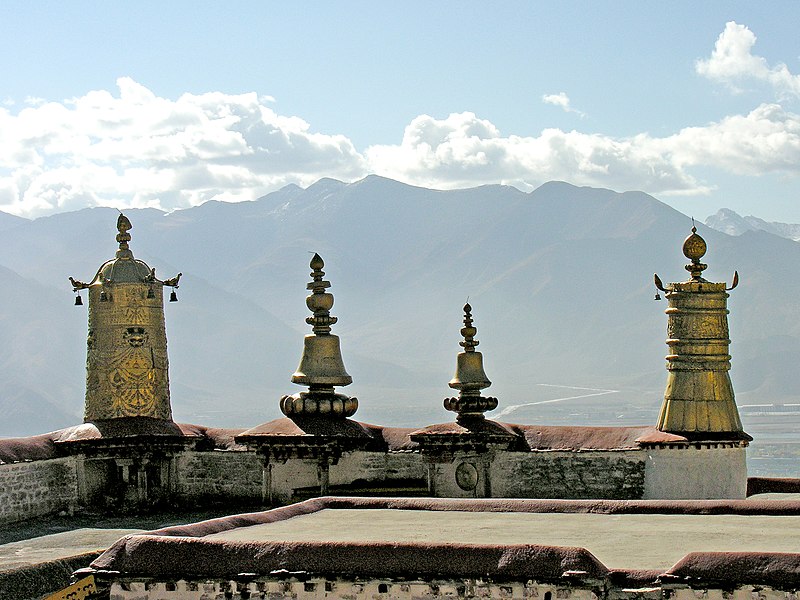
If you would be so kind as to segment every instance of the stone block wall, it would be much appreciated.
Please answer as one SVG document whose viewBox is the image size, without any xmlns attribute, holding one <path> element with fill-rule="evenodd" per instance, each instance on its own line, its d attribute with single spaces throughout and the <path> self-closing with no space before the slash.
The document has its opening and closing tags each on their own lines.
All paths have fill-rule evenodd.
<svg viewBox="0 0 800 600">
<path fill-rule="evenodd" d="M 594 499 L 632 499 L 643 498 L 645 483 L 645 454 L 640 451 L 591 451 L 577 452 L 557 451 L 535 452 L 499 452 L 491 456 L 457 454 L 452 462 L 431 464 L 434 480 L 434 495 L 438 497 L 551 498 Z"/>
<path fill-rule="evenodd" d="M 341 457 L 336 465 L 332 465 L 330 469 L 330 486 L 347 486 L 356 481 L 361 481 L 372 484 L 379 488 L 382 482 L 419 480 L 424 481 L 427 476 L 427 471 L 420 454 L 413 452 L 386 453 L 381 452 L 349 452 Z"/>
<path fill-rule="evenodd" d="M 246 451 L 208 451 L 204 452 L 188 451 L 176 456 L 174 491 L 179 500 L 198 504 L 232 502 L 247 503 L 260 502 L 262 495 L 262 465 L 255 453 Z"/>
<path fill-rule="evenodd" d="M 41 461 L 0 464 L 0 523 L 14 522 L 76 508 L 78 501 L 78 490 L 75 457 L 68 457 Z"/>
</svg>

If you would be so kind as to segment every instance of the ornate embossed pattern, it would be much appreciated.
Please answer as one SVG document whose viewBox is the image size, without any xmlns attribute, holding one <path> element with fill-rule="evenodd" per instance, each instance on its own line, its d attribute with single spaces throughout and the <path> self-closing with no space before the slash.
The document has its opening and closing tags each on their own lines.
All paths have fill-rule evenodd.
<svg viewBox="0 0 800 600">
<path fill-rule="evenodd" d="M 100 301 L 101 284 L 89 287 L 89 334 L 87 342 L 87 358 L 86 421 L 123 417 L 142 416 L 171 420 L 168 375 L 168 365 L 161 285 L 152 299 L 147 297 L 152 284 L 125 283 L 105 286 L 107 301 Z"/>
</svg>

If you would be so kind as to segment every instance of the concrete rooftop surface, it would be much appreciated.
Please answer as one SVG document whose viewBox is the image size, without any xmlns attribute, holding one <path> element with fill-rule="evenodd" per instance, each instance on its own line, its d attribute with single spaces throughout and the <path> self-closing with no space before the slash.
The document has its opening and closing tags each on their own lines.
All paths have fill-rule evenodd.
<svg viewBox="0 0 800 600">
<path fill-rule="evenodd" d="M 268 541 L 468 543 L 475 544 L 527 544 L 581 547 L 587 549 L 610 569 L 667 569 L 690 552 L 735 551 L 800 553 L 800 516 L 627 514 L 523 513 L 402 510 L 390 509 L 324 509 L 311 514 L 301 515 L 277 522 L 238 528 L 204 537 L 208 539 L 245 542 Z"/>
</svg>

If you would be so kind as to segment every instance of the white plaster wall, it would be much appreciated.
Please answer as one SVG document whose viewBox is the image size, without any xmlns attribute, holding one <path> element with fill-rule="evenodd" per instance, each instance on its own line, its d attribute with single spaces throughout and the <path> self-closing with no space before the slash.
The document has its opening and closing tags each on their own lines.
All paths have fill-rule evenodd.
<svg viewBox="0 0 800 600">
<path fill-rule="evenodd" d="M 730 499 L 745 498 L 747 485 L 746 452 L 745 448 L 700 447 L 691 446 L 671 448 L 655 448 L 647 450 L 644 499 Z"/>
<path fill-rule="evenodd" d="M 590 586 L 567 586 L 541 585 L 536 582 L 494 582 L 479 580 L 444 580 L 424 581 L 416 580 L 394 581 L 390 579 L 362 579 L 358 581 L 312 577 L 302 582 L 294 578 L 261 580 L 257 582 L 241 583 L 230 581 L 213 581 L 191 582 L 181 580 L 169 583 L 136 581 L 114 582 L 111 587 L 110 600 L 239 600 L 245 598 L 277 598 L 310 599 L 323 598 L 349 600 L 387 600 L 391 599 L 414 600 L 441 598 L 527 599 L 580 600 L 598 600 Z M 642 600 L 642 594 L 619 594 L 614 597 Z"/>
<path fill-rule="evenodd" d="M 320 485 L 317 459 L 289 459 L 285 463 L 271 462 L 269 482 L 272 503 L 288 503 L 292 501 L 295 489 L 314 487 Z"/>
</svg>

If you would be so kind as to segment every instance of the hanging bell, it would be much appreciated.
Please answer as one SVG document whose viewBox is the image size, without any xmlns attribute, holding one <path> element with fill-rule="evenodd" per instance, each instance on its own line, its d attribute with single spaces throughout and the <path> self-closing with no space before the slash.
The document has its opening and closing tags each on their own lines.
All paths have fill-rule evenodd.
<svg viewBox="0 0 800 600">
<path fill-rule="evenodd" d="M 658 291 L 655 293 L 654 300 L 656 301 L 660 301 L 661 299 L 661 297 Z"/>
<path fill-rule="evenodd" d="M 81 294 L 76 294 L 74 306 L 81 306 L 83 305 L 82 298 L 80 295 Z"/>
<path fill-rule="evenodd" d="M 174 288 L 170 294 L 169 302 L 177 302 L 178 300 L 176 290 L 175 292 Z"/>
<path fill-rule="evenodd" d="M 99 300 L 102 302 L 104 302 L 108 301 L 108 297 L 104 289 L 100 293 Z"/>
<path fill-rule="evenodd" d="M 149 288 L 147 294 L 147 299 L 153 299 L 155 298 L 155 294 L 153 289 L 151 288 Z"/>
</svg>

